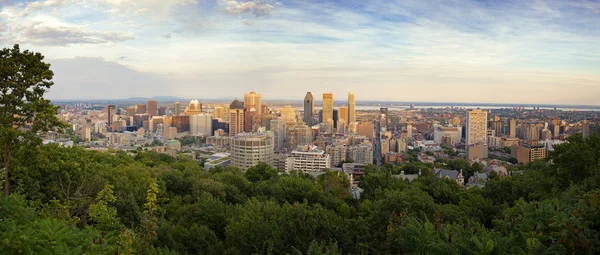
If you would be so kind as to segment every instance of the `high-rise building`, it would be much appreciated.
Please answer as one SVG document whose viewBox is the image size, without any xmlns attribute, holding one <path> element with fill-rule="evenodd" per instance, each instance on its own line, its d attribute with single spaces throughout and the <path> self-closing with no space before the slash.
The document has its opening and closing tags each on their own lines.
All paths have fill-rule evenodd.
<svg viewBox="0 0 600 255">
<path fill-rule="evenodd" d="M 230 106 L 229 104 L 226 104 L 222 105 L 224 109 L 224 114 L 223 121 L 227 123 L 229 123 L 230 119 Z"/>
<path fill-rule="evenodd" d="M 258 115 L 262 114 L 262 96 L 253 91 L 249 93 L 244 95 L 244 105 L 248 106 L 253 105 L 256 110 Z"/>
<path fill-rule="evenodd" d="M 163 116 L 167 115 L 167 107 L 163 106 L 162 106 L 158 108 L 158 114 L 159 116 Z"/>
<path fill-rule="evenodd" d="M 155 100 L 149 100 L 148 103 L 148 114 L 151 116 L 158 116 L 158 102 Z"/>
<path fill-rule="evenodd" d="M 338 108 L 338 121 L 341 120 L 345 120 L 347 123 L 349 120 L 349 108 L 344 106 Z"/>
<path fill-rule="evenodd" d="M 314 98 L 311 92 L 307 92 L 304 99 L 304 116 L 303 121 L 308 125 L 312 125 L 314 122 L 314 115 L 313 117 L 314 111 Z"/>
<path fill-rule="evenodd" d="M 214 118 L 223 120 L 225 115 L 225 110 L 223 106 L 216 105 L 213 110 L 213 114 Z"/>
<path fill-rule="evenodd" d="M 245 120 L 244 117 L 244 108 L 243 104 L 236 99 L 230 104 L 229 114 L 229 118 L 230 124 L 229 130 L 230 136 L 234 136 L 240 133 L 244 133 L 244 124 Z"/>
<path fill-rule="evenodd" d="M 326 123 L 329 119 L 333 120 L 333 112 L 334 100 L 333 93 L 323 93 L 323 103 L 322 101 L 323 107 L 323 123 Z"/>
<path fill-rule="evenodd" d="M 357 122 L 356 121 L 356 108 L 355 97 L 354 93 L 350 92 L 349 91 L 348 98 L 348 116 L 347 123 Z"/>
<path fill-rule="evenodd" d="M 517 123 L 515 119 L 510 119 L 509 124 L 509 137 L 512 138 L 516 138 L 517 132 Z"/>
<path fill-rule="evenodd" d="M 82 130 L 82 139 L 87 142 L 91 141 L 91 129 L 90 125 L 86 124 Z"/>
<path fill-rule="evenodd" d="M 231 146 L 231 160 L 232 165 L 241 169 L 241 170 L 245 171 L 261 162 L 264 162 L 270 165 L 273 165 L 274 143 L 272 135 L 268 134 L 259 134 L 241 133 L 232 137 Z M 232 112 L 234 107 L 232 106 Z"/>
<path fill-rule="evenodd" d="M 116 106 L 114 105 L 108 105 L 107 108 L 107 125 L 109 128 L 112 124 L 112 120 L 114 115 L 116 115 Z"/>
<path fill-rule="evenodd" d="M 286 124 L 296 123 L 296 114 L 295 109 L 291 106 L 287 105 L 289 106 L 284 106 L 284 107 L 280 109 L 281 117 Z"/>
<path fill-rule="evenodd" d="M 466 129 L 466 146 L 473 145 L 482 144 L 486 144 L 487 140 L 487 112 L 479 109 L 475 109 L 477 110 L 472 110 L 467 112 Z"/>
<path fill-rule="evenodd" d="M 174 105 L 173 114 L 174 116 L 178 116 L 181 115 L 181 107 L 180 102 L 175 102 Z"/>
<path fill-rule="evenodd" d="M 147 111 L 146 104 L 138 104 L 137 107 L 137 112 L 138 114 L 142 114 L 147 113 Z"/>
<path fill-rule="evenodd" d="M 208 114 L 199 114 L 197 115 L 191 115 L 190 118 L 190 134 L 193 136 L 211 136 L 212 134 L 212 115 Z"/>
<path fill-rule="evenodd" d="M 177 132 L 179 133 L 186 132 L 190 131 L 190 116 L 182 115 L 178 115 L 180 116 L 173 116 L 172 119 L 172 126 L 177 128 Z"/>
<path fill-rule="evenodd" d="M 286 143 L 286 135 L 287 135 L 285 122 L 284 122 L 282 118 L 278 118 L 270 120 L 270 129 L 273 133 L 274 139 L 274 150 L 277 151 L 281 151 L 285 149 Z"/>
<path fill-rule="evenodd" d="M 487 112 L 479 109 L 467 111 L 466 118 L 466 147 L 467 155 L 468 159 L 481 158 L 487 158 L 488 154 L 487 137 Z"/>
<path fill-rule="evenodd" d="M 127 107 L 126 110 L 126 115 L 127 117 L 131 117 L 135 115 L 136 111 L 136 108 L 132 106 L 133 107 Z"/>
<path fill-rule="evenodd" d="M 378 118 L 379 118 L 379 122 L 380 128 L 382 131 L 387 131 L 387 124 L 389 120 L 389 112 L 388 108 L 380 108 L 380 112 Z"/>
<path fill-rule="evenodd" d="M 197 115 L 202 113 L 202 104 L 197 100 L 191 100 L 189 104 L 186 108 L 184 112 L 186 113 L 184 114 L 190 116 L 194 115 Z"/>
</svg>

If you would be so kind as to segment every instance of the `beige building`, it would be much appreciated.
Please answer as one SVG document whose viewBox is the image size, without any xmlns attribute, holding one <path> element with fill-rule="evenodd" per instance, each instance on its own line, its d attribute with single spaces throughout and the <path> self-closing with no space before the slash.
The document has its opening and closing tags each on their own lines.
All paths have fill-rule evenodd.
<svg viewBox="0 0 600 255">
<path fill-rule="evenodd" d="M 349 91 L 348 98 L 348 117 L 347 122 L 350 123 L 356 122 L 356 108 L 355 97 L 354 93 L 350 92 Z"/>
<path fill-rule="evenodd" d="M 330 156 L 331 160 L 331 164 L 332 166 L 336 166 L 347 158 L 347 146 L 343 145 L 328 145 L 325 152 Z"/>
<path fill-rule="evenodd" d="M 547 149 L 543 146 L 513 146 L 511 152 L 512 156 L 517 159 L 519 164 L 526 164 L 534 161 L 539 160 L 546 158 L 547 154 Z"/>
<path fill-rule="evenodd" d="M 268 134 L 257 134 L 243 133 L 232 137 L 231 144 L 231 155 L 232 165 L 239 168 L 244 171 L 245 171 L 251 167 L 256 165 L 261 162 L 264 162 L 270 165 L 274 164 L 273 163 L 274 148 L 273 145 L 274 141 L 272 136 Z"/>
<path fill-rule="evenodd" d="M 155 100 L 149 100 L 148 103 L 148 114 L 151 116 L 158 116 L 158 102 Z"/>
<path fill-rule="evenodd" d="M 177 116 L 181 115 L 181 106 L 180 102 L 176 102 L 174 103 L 173 116 Z"/>
<path fill-rule="evenodd" d="M 280 111 L 281 117 L 284 122 L 289 125 L 297 122 L 295 109 L 291 106 L 287 105 L 280 109 Z"/>
<path fill-rule="evenodd" d="M 356 132 L 358 134 L 362 136 L 364 136 L 370 139 L 373 139 L 375 136 L 374 129 L 375 127 L 373 123 L 365 122 L 361 122 L 361 123 L 357 125 Z"/>
<path fill-rule="evenodd" d="M 349 108 L 344 106 L 338 108 L 338 120 L 344 119 L 347 123 L 348 122 L 349 114 Z"/>
<path fill-rule="evenodd" d="M 216 106 L 215 106 L 213 110 L 213 114 L 214 118 L 224 120 L 225 118 L 225 108 L 222 106 L 218 105 Z"/>
<path fill-rule="evenodd" d="M 258 115 L 262 114 L 262 98 L 261 94 L 258 94 L 253 91 L 248 94 L 245 94 L 244 97 L 244 105 L 249 106 L 253 106 L 256 110 Z"/>
<path fill-rule="evenodd" d="M 194 115 L 198 115 L 202 113 L 202 106 L 198 100 L 191 100 L 191 101 L 188 106 L 185 110 L 185 115 L 191 116 Z"/>
<path fill-rule="evenodd" d="M 487 133 L 487 112 L 480 109 L 476 109 L 467 112 L 466 117 L 466 143 L 467 159 L 482 158 L 488 158 Z"/>
<path fill-rule="evenodd" d="M 230 136 L 234 136 L 236 135 L 244 132 L 244 108 L 241 102 L 240 102 L 236 99 L 231 103 L 229 111 L 229 122 L 230 120 L 229 132 Z"/>
<path fill-rule="evenodd" d="M 323 93 L 323 103 L 322 101 L 323 107 L 323 119 L 322 117 L 323 123 L 326 123 L 329 119 L 333 120 L 333 116 L 334 98 L 333 93 L 332 93 L 326 92 L 328 93 Z"/>
</svg>

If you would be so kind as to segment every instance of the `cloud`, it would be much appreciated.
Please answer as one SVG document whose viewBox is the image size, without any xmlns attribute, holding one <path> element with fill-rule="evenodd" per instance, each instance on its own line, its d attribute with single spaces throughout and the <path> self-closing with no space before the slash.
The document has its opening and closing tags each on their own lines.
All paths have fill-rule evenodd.
<svg viewBox="0 0 600 255">
<path fill-rule="evenodd" d="M 55 26 L 48 23 L 37 21 L 29 24 L 23 28 L 20 39 L 24 42 L 30 43 L 36 45 L 54 45 L 63 46 L 73 44 L 99 44 L 120 42 L 135 39 L 132 35 L 116 32 L 103 32 L 93 31 L 87 27 L 81 26 L 64 25 Z"/>
<path fill-rule="evenodd" d="M 265 16 L 269 14 L 277 8 L 281 6 L 281 2 L 274 2 L 266 0 L 265 1 L 257 0 L 246 1 L 226 0 L 218 0 L 218 4 L 222 7 L 225 12 L 232 15 L 249 15 L 257 17 Z"/>
</svg>

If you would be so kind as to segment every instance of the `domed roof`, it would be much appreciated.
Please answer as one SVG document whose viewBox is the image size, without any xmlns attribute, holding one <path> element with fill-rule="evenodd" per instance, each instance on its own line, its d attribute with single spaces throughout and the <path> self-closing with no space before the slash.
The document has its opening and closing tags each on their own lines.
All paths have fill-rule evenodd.
<svg viewBox="0 0 600 255">
<path fill-rule="evenodd" d="M 236 98 L 230 105 L 230 109 L 244 109 L 243 104 Z"/>
</svg>

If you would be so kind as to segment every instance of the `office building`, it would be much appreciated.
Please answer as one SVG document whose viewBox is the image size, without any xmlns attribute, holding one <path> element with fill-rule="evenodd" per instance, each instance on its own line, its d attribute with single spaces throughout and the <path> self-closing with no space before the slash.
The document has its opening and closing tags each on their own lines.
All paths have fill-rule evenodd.
<svg viewBox="0 0 600 255">
<path fill-rule="evenodd" d="M 252 106 L 256 109 L 256 113 L 259 115 L 262 114 L 262 96 L 253 91 L 248 94 L 245 94 L 244 97 L 244 105 L 248 106 Z"/>
<path fill-rule="evenodd" d="M 350 92 L 349 91 L 348 98 L 348 117 L 347 122 L 350 123 L 356 122 L 356 108 L 355 97 L 354 93 Z"/>
<path fill-rule="evenodd" d="M 117 114 L 116 113 L 117 110 L 115 105 L 108 105 L 107 108 L 107 126 L 109 126 L 109 128 L 112 124 L 113 116 Z"/>
<path fill-rule="evenodd" d="M 245 122 L 244 113 L 244 108 L 243 104 L 236 99 L 230 104 L 229 109 L 229 122 L 230 120 L 229 132 L 230 136 L 234 136 L 236 135 L 244 132 L 244 126 Z"/>
<path fill-rule="evenodd" d="M 172 126 L 177 128 L 177 132 L 179 133 L 188 132 L 190 131 L 190 116 L 184 115 L 180 115 L 178 116 L 173 116 L 172 119 Z"/>
<path fill-rule="evenodd" d="M 270 130 L 273 134 L 274 140 L 274 149 L 276 152 L 283 151 L 286 147 L 286 138 L 287 134 L 285 122 L 280 118 L 278 118 L 270 120 Z"/>
<path fill-rule="evenodd" d="M 314 111 L 314 98 L 311 92 L 307 92 L 304 99 L 304 114 L 303 121 L 307 124 L 305 125 L 310 125 L 314 124 L 314 115 L 313 117 Z"/>
<path fill-rule="evenodd" d="M 222 106 L 218 105 L 214 107 L 213 112 L 213 116 L 215 119 L 219 119 L 224 120 L 225 116 L 225 108 Z"/>
<path fill-rule="evenodd" d="M 173 114 L 174 116 L 178 116 L 181 115 L 181 106 L 180 102 L 175 102 L 174 105 Z"/>
<path fill-rule="evenodd" d="M 286 160 L 286 166 L 285 168 L 287 172 L 295 170 L 295 171 L 312 172 L 319 171 L 323 171 L 331 168 L 331 162 L 330 155 L 325 153 L 323 150 L 319 150 L 316 146 L 299 146 L 296 150 L 292 151 Z"/>
<path fill-rule="evenodd" d="M 296 113 L 293 107 L 288 105 L 289 106 L 284 106 L 284 107 L 280 109 L 280 112 L 282 120 L 287 124 L 290 125 L 297 122 L 296 117 Z"/>
<path fill-rule="evenodd" d="M 362 122 L 356 126 L 356 133 L 359 135 L 364 136 L 370 139 L 373 139 L 375 136 L 375 132 L 374 128 L 375 128 L 374 124 L 373 124 L 369 122 Z"/>
<path fill-rule="evenodd" d="M 241 133 L 232 137 L 231 144 L 231 159 L 232 166 L 237 167 L 244 171 L 245 171 L 261 162 L 264 162 L 272 166 L 274 151 L 273 143 L 274 143 L 272 135 L 268 134 L 261 134 Z M 232 106 L 232 112 L 234 107 Z"/>
<path fill-rule="evenodd" d="M 349 120 L 349 108 L 344 106 L 337 108 L 338 112 L 338 116 L 337 120 L 345 120 L 346 122 L 346 124 Z"/>
<path fill-rule="evenodd" d="M 323 103 L 322 101 L 323 107 L 323 113 L 322 122 L 324 123 L 329 119 L 333 120 L 333 112 L 334 100 L 333 93 L 323 93 Z"/>
<path fill-rule="evenodd" d="M 147 111 L 146 104 L 138 104 L 137 107 L 137 114 L 142 114 L 147 113 Z"/>
<path fill-rule="evenodd" d="M 131 117 L 135 115 L 136 113 L 136 108 L 132 106 L 131 107 L 127 107 L 126 110 L 126 115 L 127 117 Z"/>
<path fill-rule="evenodd" d="M 517 132 L 517 123 L 515 119 L 510 119 L 509 124 L 509 137 L 512 138 L 516 138 Z"/>
<path fill-rule="evenodd" d="M 504 135 L 504 124 L 502 121 L 498 120 L 495 119 L 498 118 L 496 115 L 494 120 L 488 122 L 489 128 L 491 130 L 493 130 L 493 136 L 500 137 Z"/>
<path fill-rule="evenodd" d="M 148 103 L 148 113 L 151 117 L 154 116 L 158 116 L 158 102 L 155 100 L 150 100 L 146 103 Z"/>
<path fill-rule="evenodd" d="M 213 128 L 212 127 L 212 115 L 208 114 L 200 114 L 196 115 L 191 115 L 190 118 L 190 135 L 195 136 L 211 136 Z"/>
<path fill-rule="evenodd" d="M 163 116 L 167 115 L 167 107 L 163 106 L 162 106 L 158 108 L 158 114 L 159 116 Z"/>
<path fill-rule="evenodd" d="M 198 115 L 202 113 L 202 104 L 197 100 L 191 100 L 189 104 L 184 111 L 184 114 L 190 116 L 194 115 Z"/>
</svg>

